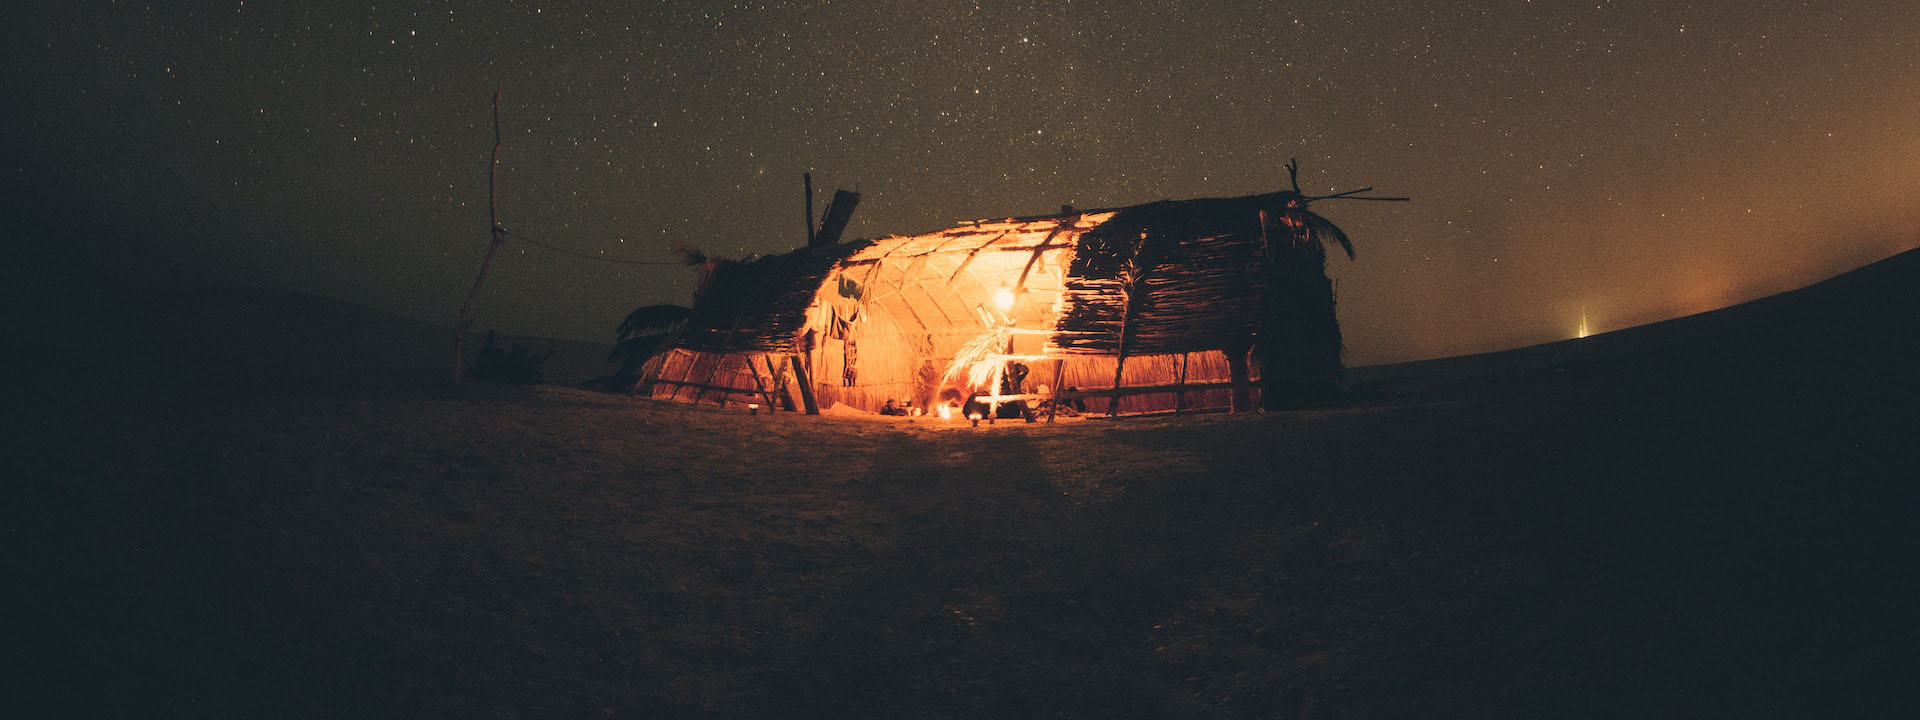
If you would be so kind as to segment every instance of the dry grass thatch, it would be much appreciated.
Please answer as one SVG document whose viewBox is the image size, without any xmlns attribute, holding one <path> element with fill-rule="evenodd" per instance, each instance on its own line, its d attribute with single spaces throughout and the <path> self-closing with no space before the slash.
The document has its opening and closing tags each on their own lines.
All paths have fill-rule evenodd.
<svg viewBox="0 0 1920 720">
<path fill-rule="evenodd" d="M 715 267 L 678 346 L 699 352 L 790 352 L 804 357 L 821 395 L 871 410 L 888 400 L 925 400 L 940 384 L 984 387 L 1002 355 L 1042 359 L 1114 357 L 1107 380 L 1076 387 L 1174 386 L 1186 381 L 1166 363 L 1140 364 L 1155 373 L 1135 382 L 1122 357 L 1246 354 L 1263 334 L 1262 348 L 1286 346 L 1291 354 L 1260 353 L 1278 372 L 1306 372 L 1317 389 L 1339 374 L 1321 367 L 1329 356 L 1338 364 L 1340 341 L 1325 276 L 1322 241 L 1352 247 L 1339 228 L 1304 210 L 1305 197 L 1294 191 L 1244 197 L 1165 201 L 1125 208 L 973 223 L 926 235 L 859 241 Z M 1124 404 L 1165 409 L 1225 405 L 1227 394 L 1207 391 L 1188 404 L 1176 393 L 1163 403 L 1135 399 Z M 707 370 L 690 364 L 662 375 L 672 381 L 708 385 Z M 1296 392 L 1284 384 L 1267 391 L 1276 397 Z"/>
</svg>

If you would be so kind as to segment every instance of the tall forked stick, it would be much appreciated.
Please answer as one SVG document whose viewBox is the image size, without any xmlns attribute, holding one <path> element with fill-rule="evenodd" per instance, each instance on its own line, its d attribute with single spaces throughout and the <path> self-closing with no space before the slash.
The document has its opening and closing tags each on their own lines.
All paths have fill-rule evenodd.
<svg viewBox="0 0 1920 720">
<path fill-rule="evenodd" d="M 492 105 L 494 139 L 489 170 L 489 196 L 490 244 L 480 269 L 462 308 L 455 330 L 455 353 L 452 380 L 457 384 L 462 374 L 465 341 L 472 324 L 472 313 L 480 290 L 498 250 L 505 240 L 505 232 L 498 220 L 497 207 L 496 180 L 502 149 L 499 106 L 504 84 L 504 79 L 497 82 Z"/>
</svg>

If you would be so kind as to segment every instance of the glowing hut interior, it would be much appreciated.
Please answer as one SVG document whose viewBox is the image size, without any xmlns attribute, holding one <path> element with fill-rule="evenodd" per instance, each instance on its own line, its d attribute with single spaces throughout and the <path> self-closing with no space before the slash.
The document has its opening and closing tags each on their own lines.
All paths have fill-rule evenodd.
<svg viewBox="0 0 1920 720">
<path fill-rule="evenodd" d="M 1123 208 L 968 223 L 938 232 L 821 245 L 778 256 L 711 265 L 675 347 L 653 358 L 642 391 L 666 400 L 800 409 L 902 410 L 910 414 L 1001 413 L 1011 404 L 1037 415 L 1171 412 L 1252 407 L 1261 392 L 1261 359 L 1279 356 L 1254 349 L 1279 343 L 1309 346 L 1310 362 L 1289 362 L 1290 373 L 1338 383 L 1340 342 L 1321 243 L 1304 199 L 1295 191 L 1245 197 L 1170 201 Z M 1288 303 L 1319 306 L 1294 314 L 1324 321 L 1276 321 Z"/>
</svg>

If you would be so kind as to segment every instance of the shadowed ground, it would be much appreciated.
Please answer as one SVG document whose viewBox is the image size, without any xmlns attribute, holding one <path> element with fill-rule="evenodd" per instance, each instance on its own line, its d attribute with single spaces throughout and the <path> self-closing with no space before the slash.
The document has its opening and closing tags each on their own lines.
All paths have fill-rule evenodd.
<svg viewBox="0 0 1920 720">
<path fill-rule="evenodd" d="M 26 701 L 59 715 L 426 716 L 1302 717 L 1727 715 L 1816 716 L 1911 710 L 1916 491 L 1916 260 L 1910 252 L 1860 279 L 1770 307 L 1759 320 L 1712 324 L 1608 354 L 1564 355 L 1516 366 L 1489 363 L 1365 387 L 1357 404 L 1323 411 L 968 427 L 890 418 L 756 416 L 565 389 L 434 385 L 444 344 L 426 330 L 355 308 L 286 298 L 249 304 L 252 320 L 190 296 L 145 304 L 145 319 L 51 352 L 10 423 L 22 459 L 6 527 L 21 687 Z"/>
</svg>

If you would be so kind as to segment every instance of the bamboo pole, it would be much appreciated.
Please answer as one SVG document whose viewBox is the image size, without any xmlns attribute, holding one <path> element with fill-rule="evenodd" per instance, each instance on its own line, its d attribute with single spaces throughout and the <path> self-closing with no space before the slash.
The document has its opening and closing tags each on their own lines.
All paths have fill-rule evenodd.
<svg viewBox="0 0 1920 720">
<path fill-rule="evenodd" d="M 499 221 L 497 211 L 497 173 L 502 151 L 499 105 L 505 82 L 502 78 L 497 83 L 492 103 L 492 112 L 494 139 L 488 175 L 490 238 L 489 247 L 475 280 L 463 305 L 455 330 L 455 349 L 452 381 L 457 384 L 461 378 L 464 365 L 464 345 L 471 328 L 473 310 L 480 290 L 500 247 L 505 242 L 505 232 Z"/>
</svg>

